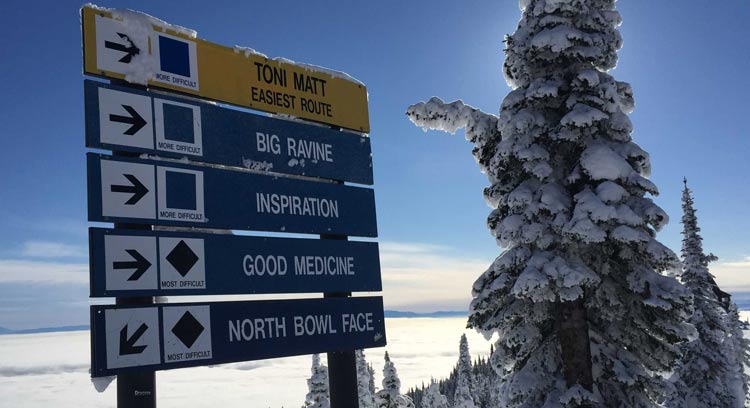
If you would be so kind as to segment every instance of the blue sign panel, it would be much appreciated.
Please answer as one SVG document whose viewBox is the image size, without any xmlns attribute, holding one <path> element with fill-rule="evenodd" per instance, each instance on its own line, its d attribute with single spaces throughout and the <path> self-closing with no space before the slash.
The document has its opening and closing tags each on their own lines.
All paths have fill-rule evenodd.
<svg viewBox="0 0 750 408">
<path fill-rule="evenodd" d="M 370 138 L 361 135 L 336 130 L 323 126 L 273 118 L 230 109 L 175 96 L 137 90 L 86 80 L 84 85 L 86 120 L 86 147 L 150 154 L 174 158 L 186 157 L 193 161 L 212 163 L 249 169 L 332 179 L 369 185 L 373 183 Z M 183 64 L 171 58 L 166 67 L 162 61 L 162 70 L 177 73 L 189 68 L 188 64 Z M 166 43 L 160 45 L 163 58 L 164 50 L 174 46 Z M 162 41 L 174 41 L 161 36 Z"/>
<path fill-rule="evenodd" d="M 200 234 L 176 232 L 127 230 L 92 228 L 89 232 L 91 297 L 113 297 L 301 293 L 382 291 L 377 243 L 334 240 L 256 237 L 225 234 Z"/>
<path fill-rule="evenodd" d="M 187 303 L 129 306 L 91 306 L 92 377 L 115 375 L 122 372 L 162 370 L 346 350 L 386 346 L 386 338 L 382 297 L 359 297 L 355 298 L 328 298 L 291 300 Z"/>
<path fill-rule="evenodd" d="M 376 237 L 377 231 L 373 190 L 320 181 L 311 181 L 203 166 L 190 165 L 172 161 L 161 161 L 114 157 L 89 153 L 87 157 L 89 221 L 116 222 L 209 228 Z"/>
</svg>

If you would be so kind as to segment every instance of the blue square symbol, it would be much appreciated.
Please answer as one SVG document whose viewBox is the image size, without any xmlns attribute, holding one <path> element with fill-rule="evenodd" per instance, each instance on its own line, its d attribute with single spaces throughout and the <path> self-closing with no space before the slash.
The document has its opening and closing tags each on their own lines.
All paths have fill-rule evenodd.
<svg viewBox="0 0 750 408">
<path fill-rule="evenodd" d="M 164 130 L 164 139 L 187 143 L 195 144 L 193 120 L 193 109 L 186 107 L 163 103 Z"/>
<path fill-rule="evenodd" d="M 170 73 L 186 77 L 190 77 L 190 56 L 188 43 L 163 36 L 159 36 L 159 42 L 160 62 L 161 70 Z"/>
<path fill-rule="evenodd" d="M 166 171 L 166 206 L 171 209 L 196 210 L 196 174 L 168 171 Z"/>
</svg>

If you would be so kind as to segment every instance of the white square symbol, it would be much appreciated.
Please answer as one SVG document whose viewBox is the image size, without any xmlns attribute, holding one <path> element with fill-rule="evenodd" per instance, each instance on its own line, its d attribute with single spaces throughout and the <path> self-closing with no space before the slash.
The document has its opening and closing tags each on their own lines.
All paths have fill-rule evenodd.
<svg viewBox="0 0 750 408">
<path fill-rule="evenodd" d="M 102 216 L 148 219 L 156 219 L 155 166 L 135 163 L 114 161 L 102 158 L 100 161 L 101 175 L 102 207 Z"/>
<path fill-rule="evenodd" d="M 102 143 L 150 149 L 154 149 L 153 119 L 152 116 L 151 97 L 126 93 L 100 87 L 98 91 L 99 105 L 100 139 Z"/>
<path fill-rule="evenodd" d="M 167 151 L 182 154 L 198 156 L 202 156 L 201 110 L 199 106 L 159 99 L 154 99 L 154 108 L 156 144 L 158 150 Z"/>
<path fill-rule="evenodd" d="M 106 235 L 104 239 L 105 247 L 105 273 L 107 290 L 140 290 L 157 289 L 156 237 Z"/>
<path fill-rule="evenodd" d="M 136 79 L 145 81 L 144 72 L 150 71 L 155 63 L 154 58 L 149 53 L 149 47 L 150 35 L 153 30 L 149 26 L 148 30 L 138 30 L 128 29 L 125 22 L 97 15 L 95 17 L 96 41 L 96 56 L 98 69 L 121 74 L 127 77 L 131 76 Z"/>
<path fill-rule="evenodd" d="M 201 223 L 205 222 L 204 209 L 203 171 L 157 166 L 157 184 L 159 189 L 158 202 L 158 219 L 167 220 Z"/>
<path fill-rule="evenodd" d="M 200 239 L 161 237 L 159 239 L 160 285 L 161 289 L 206 289 L 206 282 L 204 240 Z"/>
<path fill-rule="evenodd" d="M 160 356 L 160 340 L 158 320 L 158 308 L 139 308 L 105 309 L 105 317 L 107 368 L 110 369 L 124 367 L 131 367 L 156 364 L 161 363 Z"/>
<path fill-rule="evenodd" d="M 172 363 L 185 361 L 211 359 L 212 355 L 211 326 L 210 317 L 210 305 L 188 306 L 163 307 L 164 363 Z"/>
<path fill-rule="evenodd" d="M 197 58 L 197 48 L 195 42 L 160 32 L 153 32 L 151 38 L 151 43 L 152 55 L 156 67 L 153 81 L 164 83 L 196 91 L 199 91 L 199 80 Z"/>
</svg>

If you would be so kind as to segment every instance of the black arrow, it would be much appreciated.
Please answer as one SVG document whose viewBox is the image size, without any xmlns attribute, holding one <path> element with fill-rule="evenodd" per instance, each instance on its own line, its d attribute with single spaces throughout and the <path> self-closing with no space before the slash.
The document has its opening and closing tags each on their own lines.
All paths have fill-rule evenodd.
<svg viewBox="0 0 750 408">
<path fill-rule="evenodd" d="M 120 332 L 119 354 L 124 355 L 141 354 L 147 347 L 147 345 L 135 346 L 135 344 L 145 332 L 149 327 L 144 323 L 142 323 L 133 335 L 128 339 L 127 332 L 127 324 Z"/>
<path fill-rule="evenodd" d="M 132 126 L 123 133 L 126 135 L 133 135 L 143 128 L 147 123 L 143 117 L 131 106 L 127 105 L 121 105 L 131 116 L 126 116 L 111 114 L 109 116 L 110 121 L 115 122 L 129 124 Z"/>
<path fill-rule="evenodd" d="M 135 269 L 135 271 L 128 279 L 128 281 L 136 281 L 149 269 L 152 264 L 136 250 L 132 249 L 127 249 L 126 252 L 135 260 L 131 261 L 121 261 L 113 262 L 113 269 L 117 270 L 126 269 L 126 270 Z"/>
<path fill-rule="evenodd" d="M 120 38 L 128 42 L 131 46 L 127 46 L 120 43 L 109 41 L 104 41 L 105 48 L 107 48 L 127 53 L 123 57 L 119 59 L 119 62 L 126 63 L 130 63 L 133 57 L 139 54 L 140 52 L 139 48 L 137 48 L 129 37 L 125 34 L 121 33 L 117 33 Z"/>
<path fill-rule="evenodd" d="M 127 205 L 134 205 L 150 191 L 134 176 L 130 174 L 124 174 L 124 177 L 128 179 L 131 182 L 132 186 L 118 185 L 111 185 L 111 192 L 120 193 L 133 193 L 129 200 L 124 203 Z"/>
</svg>

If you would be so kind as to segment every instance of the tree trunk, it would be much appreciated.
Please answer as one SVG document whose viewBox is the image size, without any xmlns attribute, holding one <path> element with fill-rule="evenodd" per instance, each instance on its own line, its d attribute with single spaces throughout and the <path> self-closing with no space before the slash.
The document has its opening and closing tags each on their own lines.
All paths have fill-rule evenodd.
<svg viewBox="0 0 750 408">
<path fill-rule="evenodd" d="M 589 391 L 593 391 L 593 381 L 590 343 L 586 310 L 582 298 L 571 302 L 560 302 L 559 307 L 559 334 L 564 378 L 568 387 L 578 384 Z"/>
</svg>

